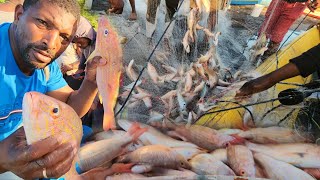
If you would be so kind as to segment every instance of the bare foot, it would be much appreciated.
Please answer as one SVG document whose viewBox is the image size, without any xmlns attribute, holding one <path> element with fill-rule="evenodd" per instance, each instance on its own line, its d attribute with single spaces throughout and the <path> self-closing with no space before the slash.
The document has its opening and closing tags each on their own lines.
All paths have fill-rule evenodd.
<svg viewBox="0 0 320 180">
<path fill-rule="evenodd" d="M 131 13 L 128 19 L 132 21 L 137 20 L 137 14 L 135 13 Z"/>
</svg>

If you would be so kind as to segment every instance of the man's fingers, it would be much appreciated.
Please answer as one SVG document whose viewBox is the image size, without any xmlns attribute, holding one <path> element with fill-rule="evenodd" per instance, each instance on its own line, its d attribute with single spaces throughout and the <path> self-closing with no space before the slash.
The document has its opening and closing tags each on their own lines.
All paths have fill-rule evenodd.
<svg viewBox="0 0 320 180">
<path fill-rule="evenodd" d="M 44 167 L 40 167 L 36 169 L 33 170 L 33 177 L 39 178 L 40 177 L 44 177 L 43 174 L 44 168 L 46 172 L 46 176 L 52 178 L 58 178 L 67 173 L 70 169 L 72 165 L 72 161 L 74 160 L 75 154 L 74 148 L 71 148 L 72 150 L 69 148 L 73 146 L 71 145 L 63 145 L 62 149 L 56 150 L 60 152 L 56 154 L 51 156 L 50 158 L 57 158 L 55 159 L 49 160 L 50 162 L 48 164 L 52 164 L 51 166 L 47 166 L 46 162 Z M 61 153 L 65 153 L 66 154 L 61 154 Z M 35 163 L 36 161 L 32 162 Z M 54 150 L 53 154 L 55 152 Z"/>
<path fill-rule="evenodd" d="M 72 163 L 74 159 L 75 155 L 75 154 L 72 150 L 70 153 L 66 154 L 66 157 L 60 162 L 54 166 L 47 169 L 47 176 L 50 177 L 56 178 L 60 177 L 65 174 L 71 169 L 69 168 L 76 168 L 71 166 L 75 165 Z"/>
<path fill-rule="evenodd" d="M 68 157 L 66 156 L 73 152 L 75 153 L 74 151 L 76 148 L 76 143 L 66 143 L 64 144 L 63 144 L 57 149 L 51 153 L 50 153 L 46 155 L 42 158 L 37 160 L 36 162 L 42 167 L 50 167 L 54 166 L 58 163 Z M 73 156 L 71 157 L 74 157 L 74 153 Z"/>
<path fill-rule="evenodd" d="M 58 137 L 51 136 L 47 138 L 34 143 L 32 145 L 26 146 L 19 156 L 19 158 L 18 156 L 19 161 L 30 162 L 36 160 L 34 159 L 38 159 L 43 156 L 57 148 L 58 148 L 61 142 L 60 138 Z"/>
</svg>

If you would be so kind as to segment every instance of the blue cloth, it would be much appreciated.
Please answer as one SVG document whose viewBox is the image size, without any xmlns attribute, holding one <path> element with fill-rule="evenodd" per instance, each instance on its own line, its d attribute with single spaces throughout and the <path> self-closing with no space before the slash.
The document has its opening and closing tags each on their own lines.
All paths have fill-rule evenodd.
<svg viewBox="0 0 320 180">
<path fill-rule="evenodd" d="M 56 62 L 51 63 L 49 66 L 50 75 L 48 81 L 46 81 L 46 77 L 42 69 L 36 69 L 31 76 L 27 76 L 21 72 L 15 61 L 11 48 L 9 38 L 8 31 L 11 23 L 5 23 L 0 25 L 0 88 L 1 92 L 0 105 L 0 117 L 6 116 L 13 110 L 22 109 L 22 103 L 23 97 L 26 92 L 32 91 L 36 91 L 45 94 L 45 93 L 59 89 L 67 85 L 58 66 Z M 8 118 L 4 120 L 0 120 L 0 142 L 7 137 L 19 128 L 22 122 L 22 113 L 12 115 Z"/>
</svg>

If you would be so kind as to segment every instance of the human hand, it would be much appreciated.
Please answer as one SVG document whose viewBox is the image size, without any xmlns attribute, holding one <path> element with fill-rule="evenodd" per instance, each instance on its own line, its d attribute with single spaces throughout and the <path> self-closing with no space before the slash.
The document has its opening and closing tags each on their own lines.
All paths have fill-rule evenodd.
<svg viewBox="0 0 320 180">
<path fill-rule="evenodd" d="M 254 94 L 265 90 L 272 86 L 274 84 L 271 84 L 266 76 L 262 76 L 262 77 L 246 82 L 236 93 L 235 99 L 240 100 L 245 99 L 250 97 Z"/>
<path fill-rule="evenodd" d="M 43 178 L 45 169 L 47 177 L 57 178 L 63 175 L 68 172 L 72 164 L 72 162 L 78 150 L 75 142 L 71 143 L 67 143 L 61 144 L 62 138 L 58 136 L 51 136 L 47 138 L 32 144 L 33 145 L 27 145 L 25 133 L 23 127 L 22 127 L 7 138 L 0 142 L 0 169 L 12 172 L 18 176 L 24 179 L 30 179 Z"/>
<path fill-rule="evenodd" d="M 61 64 L 61 72 L 64 74 L 66 74 L 67 71 L 73 70 L 73 66 L 70 64 L 66 65 L 68 64 Z"/>
<path fill-rule="evenodd" d="M 85 71 L 86 71 L 85 79 L 87 80 L 95 83 L 96 81 L 96 71 L 98 66 L 101 66 L 106 65 L 107 62 L 108 61 L 99 56 L 95 56 L 93 59 L 88 61 L 87 64 Z"/>
<path fill-rule="evenodd" d="M 311 12 L 314 12 L 318 7 L 318 3 L 319 5 L 318 0 L 312 0 L 314 1 L 309 1 L 307 2 L 307 6 Z"/>
</svg>

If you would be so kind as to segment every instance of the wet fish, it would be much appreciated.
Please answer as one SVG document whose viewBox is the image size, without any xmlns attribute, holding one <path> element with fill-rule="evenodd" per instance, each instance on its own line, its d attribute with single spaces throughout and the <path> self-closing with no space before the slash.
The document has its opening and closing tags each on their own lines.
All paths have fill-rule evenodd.
<svg viewBox="0 0 320 180">
<path fill-rule="evenodd" d="M 255 169 L 253 155 L 251 151 L 245 146 L 241 145 L 228 145 L 227 150 L 227 155 L 228 163 L 233 170 L 234 170 L 237 175 L 247 177 L 255 177 Z"/>
<path fill-rule="evenodd" d="M 190 147 L 176 147 L 172 148 L 172 149 L 183 156 L 186 160 L 190 160 L 190 159 L 198 154 L 205 153 L 206 151 L 202 149 Z"/>
<path fill-rule="evenodd" d="M 83 133 L 81 120 L 75 111 L 68 105 L 60 101 L 46 95 L 36 92 L 28 92 L 24 94 L 23 103 L 23 110 L 22 114 L 23 120 L 23 124 L 26 136 L 27 143 L 30 144 L 46 138 L 52 135 L 56 135 L 60 134 L 63 139 L 63 143 L 66 142 L 76 142 L 79 149 L 80 145 L 81 139 Z M 75 163 L 74 161 L 71 168 L 65 176 L 68 179 L 78 174 L 75 169 Z"/>
<path fill-rule="evenodd" d="M 89 142 L 91 140 L 95 141 L 99 141 L 103 140 L 110 139 L 117 137 L 118 138 L 125 137 L 127 132 L 122 130 L 108 130 L 110 131 L 106 131 L 100 132 L 95 134 L 89 138 L 88 137 Z M 138 148 L 143 146 L 143 143 L 141 141 L 137 140 L 136 139 L 134 143 L 130 143 L 127 147 L 128 152 L 129 151 L 133 151 L 137 149 Z"/>
<path fill-rule="evenodd" d="M 314 178 L 307 173 L 300 169 L 295 167 L 294 166 L 282 161 L 276 160 L 269 156 L 265 155 L 261 153 L 258 153 L 254 154 L 255 161 L 256 159 L 262 166 L 265 170 L 266 173 L 268 177 L 272 179 L 287 180 L 314 180 Z"/>
<path fill-rule="evenodd" d="M 268 127 L 266 128 L 253 128 L 246 131 L 241 132 L 238 134 L 239 136 L 247 139 L 253 142 L 264 144 L 269 143 L 294 143 L 311 142 L 311 141 L 307 136 L 306 134 L 302 132 L 298 132 L 291 128 L 277 127 Z"/>
<path fill-rule="evenodd" d="M 197 86 L 195 88 L 193 92 L 194 93 L 196 93 L 201 92 L 205 85 L 205 82 L 204 81 L 200 81 L 202 82 Z"/>
<path fill-rule="evenodd" d="M 217 149 L 213 151 L 210 153 L 215 159 L 216 159 L 221 161 L 226 164 L 228 163 L 227 154 L 227 150 L 225 149 Z"/>
<path fill-rule="evenodd" d="M 133 67 L 134 59 L 132 59 L 129 63 L 128 67 L 126 69 L 126 73 L 131 81 L 136 81 L 138 77 L 138 76 L 134 70 Z"/>
<path fill-rule="evenodd" d="M 191 42 L 195 42 L 196 40 L 196 35 L 197 37 L 196 30 L 196 24 L 198 23 L 199 19 L 199 10 L 196 8 L 194 8 L 190 11 L 187 21 L 189 33 L 189 36 L 191 40 Z"/>
<path fill-rule="evenodd" d="M 185 81 L 185 85 L 184 92 L 189 92 L 191 89 L 193 84 L 192 77 L 189 73 L 186 73 Z"/>
<path fill-rule="evenodd" d="M 114 174 L 116 175 L 106 177 L 105 180 L 125 180 L 123 179 L 132 180 L 139 180 L 144 178 L 148 178 L 145 176 L 140 174 L 128 173 L 123 173 L 119 174 Z"/>
<path fill-rule="evenodd" d="M 156 69 L 152 64 L 148 62 L 147 69 L 147 71 L 152 81 L 156 84 L 160 83 L 159 82 L 159 74 L 158 74 Z"/>
<path fill-rule="evenodd" d="M 198 125 L 192 125 L 189 127 L 187 127 L 183 125 L 174 125 L 171 123 L 166 123 L 165 125 L 154 122 L 156 123 L 151 124 L 160 128 L 166 128 L 174 130 L 176 133 L 183 137 L 190 142 L 191 142 L 200 147 L 207 150 L 212 151 L 218 148 L 226 147 L 227 143 L 239 143 L 243 142 L 243 139 L 239 138 L 236 136 L 227 135 L 218 133 L 217 131 L 208 127 L 206 127 Z"/>
<path fill-rule="evenodd" d="M 185 35 L 182 41 L 182 42 L 184 49 L 187 53 L 190 53 L 189 36 L 190 36 L 189 33 L 190 35 L 190 30 L 188 30 Z"/>
<path fill-rule="evenodd" d="M 207 36 L 210 37 L 215 37 L 215 34 L 210 31 L 209 29 L 205 28 L 203 29 L 202 29 Z"/>
<path fill-rule="evenodd" d="M 132 152 L 125 155 L 118 159 L 118 162 L 129 162 L 137 164 L 148 164 L 154 167 L 162 167 L 176 169 L 181 168 L 190 169 L 191 167 L 187 160 L 181 155 L 177 153 L 177 152 L 168 147 L 161 145 L 149 145 L 140 148 Z"/>
<path fill-rule="evenodd" d="M 198 148 L 198 146 L 188 142 L 179 141 L 172 138 L 160 132 L 156 129 L 151 126 L 145 124 L 139 123 L 140 127 L 147 128 L 149 129 L 139 137 L 139 141 L 140 140 L 146 145 L 154 145 L 158 144 L 159 145 L 163 145 L 169 147 L 187 147 Z M 121 128 L 125 129 L 123 130 L 128 130 L 129 128 L 133 123 L 133 122 L 126 120 L 119 120 L 118 122 Z"/>
<path fill-rule="evenodd" d="M 131 172 L 131 168 L 133 165 L 134 164 L 129 164 L 115 163 L 109 168 L 99 167 L 101 168 L 96 168 L 84 173 L 79 176 L 73 178 L 72 180 L 97 180 L 106 179 L 107 177 L 117 173 L 129 173 Z"/>
<path fill-rule="evenodd" d="M 318 168 L 306 168 L 302 170 L 304 171 L 313 177 L 317 179 L 320 179 L 320 169 Z"/>
<path fill-rule="evenodd" d="M 170 169 L 162 168 L 157 168 L 155 169 L 151 172 L 146 175 L 151 176 L 180 176 L 182 178 L 193 179 L 193 177 L 197 175 L 197 174 L 189 170 L 183 169 L 182 168 L 179 170 Z"/>
<path fill-rule="evenodd" d="M 115 107 L 119 91 L 121 71 L 122 71 L 122 56 L 123 58 L 122 50 L 117 33 L 109 22 L 106 16 L 101 16 L 98 23 L 98 27 L 96 45 L 96 50 L 101 57 L 107 60 L 107 64 L 103 66 L 99 66 L 97 69 L 97 73 L 96 78 L 99 92 L 102 97 L 103 107 L 104 107 L 103 128 L 104 130 L 115 129 L 116 125 L 114 115 L 114 107 Z"/>
<path fill-rule="evenodd" d="M 245 142 L 246 146 L 251 150 L 255 152 L 259 152 L 281 161 L 286 162 L 295 166 L 303 168 L 320 168 L 320 147 L 314 144 L 302 143 L 283 144 L 275 145 L 267 144 L 269 145 L 256 144 L 248 142 Z"/>
<path fill-rule="evenodd" d="M 201 154 L 197 155 L 190 160 L 190 163 L 192 167 L 192 171 L 200 175 L 220 175 L 235 176 L 235 174 L 232 169 L 231 169 L 226 165 L 222 162 L 216 159 L 209 154 Z"/>
<path fill-rule="evenodd" d="M 79 152 L 79 159 L 77 162 L 79 166 L 80 169 L 84 172 L 85 172 L 96 167 L 98 167 L 105 163 L 110 161 L 112 160 L 123 153 L 127 151 L 126 149 L 127 145 L 128 145 L 134 141 L 142 134 L 148 129 L 144 128 L 140 128 L 139 124 L 134 123 L 130 128 L 127 133 L 122 136 L 116 136 L 110 139 L 103 140 L 92 143 L 82 147 L 81 148 Z"/>
</svg>

